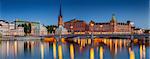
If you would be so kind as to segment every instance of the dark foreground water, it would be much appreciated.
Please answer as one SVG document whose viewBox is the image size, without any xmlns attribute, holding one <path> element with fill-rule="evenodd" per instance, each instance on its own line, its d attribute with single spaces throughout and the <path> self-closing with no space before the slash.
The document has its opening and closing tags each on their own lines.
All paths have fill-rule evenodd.
<svg viewBox="0 0 150 59">
<path fill-rule="evenodd" d="M 99 43 L 93 43 L 81 41 L 79 45 L 76 43 L 70 43 L 66 42 L 64 43 L 60 42 L 54 43 L 39 41 L 0 41 L 0 59 L 150 59 L 150 46 L 146 46 L 145 44 L 128 44 L 128 41 L 122 40 L 102 40 L 104 41 L 99 41 Z M 84 44 L 85 43 L 87 44 Z"/>
</svg>

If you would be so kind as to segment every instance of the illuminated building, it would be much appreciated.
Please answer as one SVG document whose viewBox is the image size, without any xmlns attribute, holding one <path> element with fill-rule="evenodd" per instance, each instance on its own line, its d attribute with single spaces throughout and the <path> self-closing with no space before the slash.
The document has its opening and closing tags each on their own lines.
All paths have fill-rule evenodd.
<svg viewBox="0 0 150 59">
<path fill-rule="evenodd" d="M 23 36 L 24 34 L 24 30 L 22 26 L 16 26 L 16 27 L 15 29 L 15 24 L 14 23 L 10 23 L 3 20 L 0 20 L 0 32 L 1 32 L 3 36 L 8 35 L 12 35 Z"/>
<path fill-rule="evenodd" d="M 40 36 L 45 35 L 49 34 L 48 33 L 47 29 L 44 25 L 40 25 Z"/>
<path fill-rule="evenodd" d="M 78 34 L 85 34 L 85 31 L 87 31 L 87 25 L 85 21 L 81 20 L 74 19 L 69 21 L 68 21 L 64 23 L 65 26 L 64 27 L 69 31 L 67 32 L 72 32 L 73 30 L 74 33 L 81 32 Z"/>
<path fill-rule="evenodd" d="M 133 25 L 133 24 L 131 21 L 127 21 L 127 23 L 117 22 L 117 21 L 114 14 L 112 16 L 112 20 L 111 18 L 110 22 L 97 23 L 93 21 L 89 22 L 92 23 L 94 23 L 94 28 L 93 26 L 94 30 L 93 30 L 95 34 L 115 34 L 113 33 L 120 34 L 130 34 L 131 32 L 131 28 Z M 91 31 L 90 28 L 91 28 L 89 25 L 89 31 Z"/>
<path fill-rule="evenodd" d="M 135 28 L 134 31 L 135 34 L 143 34 L 144 30 L 140 28 Z"/>
<path fill-rule="evenodd" d="M 46 30 L 45 26 L 41 25 L 40 22 L 34 22 L 24 21 L 17 19 L 18 20 L 14 21 L 15 25 L 15 28 L 20 25 L 27 24 L 25 23 L 30 23 L 31 25 L 31 31 L 30 35 L 35 36 L 43 35 L 47 35 L 47 28 Z"/>
<path fill-rule="evenodd" d="M 22 28 L 24 24 L 30 23 L 31 25 L 31 34 L 29 35 L 35 35 L 33 36 L 39 35 L 40 29 L 40 23 L 38 22 L 33 22 L 25 21 L 18 19 L 17 18 L 15 22 L 14 20 L 15 26 L 16 29 L 18 25 L 19 26 L 22 26 Z"/>
<path fill-rule="evenodd" d="M 9 35 L 9 31 L 8 33 L 9 29 L 9 23 L 3 20 L 0 20 L 0 33 L 3 35 Z"/>
<path fill-rule="evenodd" d="M 133 22 L 129 21 L 128 21 L 125 23 L 121 22 L 117 22 L 117 21 L 114 14 L 112 16 L 112 20 L 111 18 L 110 22 L 106 22 L 98 23 L 91 20 L 88 25 L 87 23 L 86 25 L 86 22 L 82 20 L 78 20 L 74 19 L 66 22 L 63 24 L 65 24 L 65 28 L 67 28 L 68 32 L 74 31 L 75 32 L 83 32 L 84 34 L 88 32 L 90 34 L 93 30 L 94 34 L 131 34 L 133 25 Z M 90 24 L 93 24 L 93 26 L 90 26 Z"/>
</svg>

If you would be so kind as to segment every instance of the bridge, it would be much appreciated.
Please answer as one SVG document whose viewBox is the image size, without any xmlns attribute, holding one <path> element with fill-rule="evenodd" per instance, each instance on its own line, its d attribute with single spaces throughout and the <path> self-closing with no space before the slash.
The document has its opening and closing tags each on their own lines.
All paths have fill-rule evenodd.
<svg viewBox="0 0 150 59">
<path fill-rule="evenodd" d="M 95 38 L 121 38 L 130 39 L 137 38 L 141 39 L 145 38 L 150 39 L 150 34 L 93 34 L 94 39 Z M 66 38 L 73 37 L 86 38 L 90 38 L 92 35 L 90 34 L 64 34 L 66 35 L 61 35 L 61 37 Z M 60 37 L 60 35 L 48 35 L 43 37 L 49 37 L 53 36 L 56 37 Z"/>
</svg>

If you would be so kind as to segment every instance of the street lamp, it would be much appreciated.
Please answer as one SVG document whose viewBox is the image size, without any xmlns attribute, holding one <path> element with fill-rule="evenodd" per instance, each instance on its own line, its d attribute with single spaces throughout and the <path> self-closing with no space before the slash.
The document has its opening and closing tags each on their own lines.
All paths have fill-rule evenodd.
<svg viewBox="0 0 150 59">
<path fill-rule="evenodd" d="M 100 25 L 101 33 L 99 34 L 102 34 L 103 28 L 102 30 L 103 25 Z"/>
<path fill-rule="evenodd" d="M 93 41 L 93 31 L 94 31 L 94 23 L 92 23 L 90 25 L 91 26 L 91 38 L 92 40 L 91 41 Z M 93 50 L 93 45 L 95 45 L 92 43 L 92 48 L 90 49 L 90 52 L 92 52 L 95 51 Z M 93 57 L 94 55 L 93 55 L 90 58 L 94 59 L 94 57 Z M 92 53 L 93 54 L 93 53 Z"/>
<path fill-rule="evenodd" d="M 70 26 L 71 32 L 72 34 L 73 32 L 73 26 Z"/>
<path fill-rule="evenodd" d="M 94 24 L 93 23 L 90 24 L 93 28 Z"/>
<path fill-rule="evenodd" d="M 92 27 L 91 30 L 92 34 L 91 32 L 91 37 L 93 40 L 93 31 L 94 23 L 91 23 L 90 26 Z"/>
<path fill-rule="evenodd" d="M 53 30 L 53 34 L 55 34 L 55 32 L 56 28 L 54 26 Z"/>
</svg>

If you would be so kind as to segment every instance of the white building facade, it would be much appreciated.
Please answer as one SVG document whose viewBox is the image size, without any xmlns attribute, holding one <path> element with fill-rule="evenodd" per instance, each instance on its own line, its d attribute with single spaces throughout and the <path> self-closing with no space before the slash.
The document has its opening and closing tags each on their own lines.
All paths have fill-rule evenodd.
<svg viewBox="0 0 150 59">
<path fill-rule="evenodd" d="M 3 20 L 0 20 L 0 32 L 2 35 L 3 36 L 24 36 L 24 28 L 20 26 L 17 26 L 15 29 L 15 24 L 14 23 L 10 23 Z"/>
<path fill-rule="evenodd" d="M 3 35 L 9 35 L 9 23 L 3 20 L 0 20 L 0 33 Z"/>
<path fill-rule="evenodd" d="M 43 25 L 40 25 L 40 36 L 43 36 L 48 34 L 47 28 Z"/>
<path fill-rule="evenodd" d="M 38 22 L 34 22 L 22 21 L 18 20 L 10 23 L 5 21 L 6 20 L 0 20 L 0 34 L 3 36 L 24 36 L 25 35 L 24 30 L 24 26 L 22 26 L 26 23 L 31 23 L 31 31 L 30 35 L 33 36 L 42 36 L 47 35 L 48 32 L 46 27 L 42 25 Z"/>
</svg>

